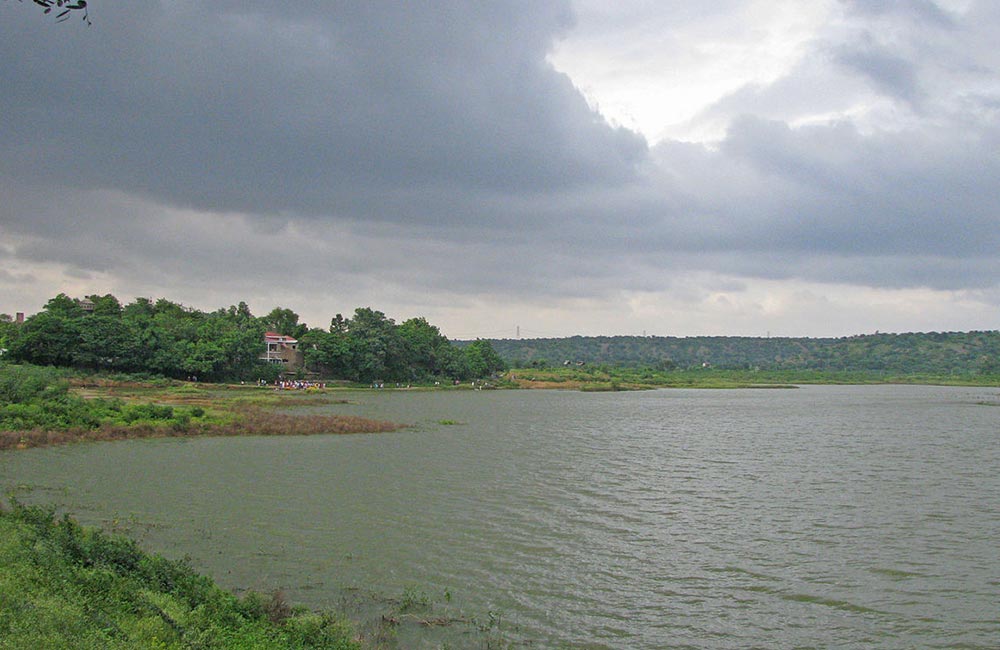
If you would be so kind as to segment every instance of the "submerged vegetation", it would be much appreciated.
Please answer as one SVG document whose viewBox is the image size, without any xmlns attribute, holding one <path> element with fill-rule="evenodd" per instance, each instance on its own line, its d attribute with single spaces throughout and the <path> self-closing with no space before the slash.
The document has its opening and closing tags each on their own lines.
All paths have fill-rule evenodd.
<svg viewBox="0 0 1000 650">
<path fill-rule="evenodd" d="M 132 539 L 82 527 L 69 517 L 56 518 L 54 510 L 14 503 L 0 514 L 0 648 L 160 648 L 189 648 L 292 649 L 319 648 L 345 650 L 360 648 L 350 625 L 341 618 L 289 606 L 279 591 L 269 596 L 253 592 L 239 597 L 215 585 L 210 579 L 194 572 L 187 564 L 143 552 Z"/>
</svg>

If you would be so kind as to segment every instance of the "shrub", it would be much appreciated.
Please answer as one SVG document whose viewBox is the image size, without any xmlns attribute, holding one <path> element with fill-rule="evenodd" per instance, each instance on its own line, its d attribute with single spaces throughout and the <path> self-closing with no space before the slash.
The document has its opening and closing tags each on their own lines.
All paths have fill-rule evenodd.
<svg viewBox="0 0 1000 650">
<path fill-rule="evenodd" d="M 279 592 L 271 596 L 249 595 L 241 600 L 192 570 L 186 563 L 144 553 L 133 540 L 82 526 L 66 516 L 57 519 L 54 509 L 21 505 L 12 498 L 10 511 L 0 510 L 0 565 L 5 569 L 0 584 L 0 647 L 174 648 L 321 648 L 358 650 L 349 626 L 330 616 L 291 609 Z"/>
<path fill-rule="evenodd" d="M 127 405 L 122 412 L 122 416 L 125 422 L 130 423 L 142 420 L 168 420 L 174 417 L 173 407 L 166 405 L 158 405 L 150 403 L 138 404 Z"/>
<path fill-rule="evenodd" d="M 30 366 L 0 366 L 0 405 L 28 403 L 45 394 L 50 398 L 66 393 L 69 384 L 58 380 L 56 372 L 50 369 Z"/>
</svg>

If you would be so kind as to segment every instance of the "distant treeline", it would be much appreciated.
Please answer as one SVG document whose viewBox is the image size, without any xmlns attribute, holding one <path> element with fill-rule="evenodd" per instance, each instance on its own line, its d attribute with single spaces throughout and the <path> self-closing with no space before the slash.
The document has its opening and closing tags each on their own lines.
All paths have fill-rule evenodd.
<svg viewBox="0 0 1000 650">
<path fill-rule="evenodd" d="M 273 379 L 285 368 L 260 360 L 265 348 L 264 335 L 268 330 L 297 339 L 306 365 L 300 372 L 313 371 L 327 378 L 366 382 L 381 381 L 404 382 L 424 381 L 437 378 L 462 380 L 489 376 L 506 366 L 487 341 L 481 340 L 458 348 L 423 318 L 411 318 L 398 325 L 383 313 L 367 307 L 356 309 L 353 318 L 334 317 L 328 329 L 308 328 L 291 309 L 276 308 L 263 317 L 255 317 L 244 302 L 208 313 L 164 299 L 138 298 L 124 306 L 112 295 L 92 295 L 80 300 L 61 294 L 49 300 L 42 311 L 19 323 L 6 314 L 0 314 L 0 347 L 5 361 L 100 371 L 142 373 L 173 378 L 196 377 L 204 381 Z"/>
<path fill-rule="evenodd" d="M 858 371 L 912 374 L 1000 374 L 1000 331 L 973 331 L 969 332 L 879 334 L 834 338 L 667 337 L 616 336 L 610 337 L 575 337 L 519 340 L 509 339 L 491 340 L 493 348 L 513 367 L 551 367 L 579 363 L 637 367 L 644 366 L 664 370 L 710 367 L 728 369 Z"/>
</svg>

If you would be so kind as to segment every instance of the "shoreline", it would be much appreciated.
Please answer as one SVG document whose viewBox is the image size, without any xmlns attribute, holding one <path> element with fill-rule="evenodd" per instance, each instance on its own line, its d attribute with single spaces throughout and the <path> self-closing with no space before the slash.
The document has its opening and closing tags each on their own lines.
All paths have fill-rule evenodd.
<svg viewBox="0 0 1000 650">
<path fill-rule="evenodd" d="M 504 376 L 503 383 L 522 389 L 564 389 L 586 391 L 647 390 L 665 388 L 734 389 L 759 388 L 792 388 L 803 385 L 920 385 L 943 386 L 1000 387 L 1000 375 L 967 374 L 959 375 L 905 374 L 868 371 L 739 370 L 706 368 L 680 370 L 653 370 L 646 368 L 595 366 L 513 369 Z"/>
<path fill-rule="evenodd" d="M 407 424 L 346 415 L 283 412 L 322 405 L 350 403 L 350 394 L 390 391 L 564 390 L 587 392 L 637 391 L 678 388 L 716 390 L 747 389 L 769 390 L 794 389 L 804 385 L 915 385 L 1000 388 L 1000 378 L 983 375 L 944 376 L 904 375 L 889 376 L 852 372 L 746 371 L 703 369 L 667 372 L 628 368 L 587 368 L 515 369 L 491 380 L 457 384 L 415 384 L 377 388 L 343 384 L 311 389 L 278 389 L 247 384 L 117 380 L 96 376 L 70 379 L 72 394 L 86 401 L 117 401 L 127 405 L 174 407 L 189 413 L 204 413 L 204 417 L 183 417 L 181 422 L 145 420 L 127 424 L 104 422 L 97 426 L 78 426 L 0 431 L 0 451 L 26 449 L 86 442 L 116 441 L 142 438 L 310 435 L 335 435 L 391 432 L 408 428 Z"/>
<path fill-rule="evenodd" d="M 95 377 L 70 381 L 69 398 L 88 404 L 113 406 L 121 413 L 131 410 L 134 420 L 108 420 L 57 427 L 38 427 L 0 430 L 0 450 L 19 450 L 87 442 L 96 442 L 151 438 L 312 435 L 338 435 L 392 432 L 408 428 L 408 424 L 349 415 L 294 412 L 304 407 L 349 402 L 328 392 L 308 391 L 264 391 L 252 386 L 219 384 L 119 382 Z"/>
</svg>

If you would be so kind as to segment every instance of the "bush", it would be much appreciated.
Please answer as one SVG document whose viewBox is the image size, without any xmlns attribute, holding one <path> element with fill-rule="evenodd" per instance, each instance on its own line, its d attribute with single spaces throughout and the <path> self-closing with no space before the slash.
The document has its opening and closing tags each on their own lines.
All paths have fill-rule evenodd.
<svg viewBox="0 0 1000 650">
<path fill-rule="evenodd" d="M 140 404 L 127 405 L 122 412 L 122 417 L 126 423 L 132 423 L 141 420 L 171 420 L 174 416 L 174 412 L 173 407 L 165 405 L 158 405 L 150 403 Z"/>
<path fill-rule="evenodd" d="M 0 366 L 0 406 L 10 404 L 20 404 L 30 402 L 40 397 L 44 394 L 50 398 L 66 393 L 68 389 L 68 383 L 60 382 L 55 371 L 49 369 L 30 366 Z"/>
<path fill-rule="evenodd" d="M 172 425 L 177 430 L 186 430 L 190 423 L 190 414 L 176 414 L 172 406 L 149 404 L 126 404 L 119 399 L 84 399 L 69 392 L 69 385 L 60 372 L 51 369 L 28 366 L 0 366 L 0 431 L 65 431 L 71 429 L 95 430 L 104 425 L 155 423 Z"/>
<path fill-rule="evenodd" d="M 337 650 L 358 650 L 349 626 L 335 618 L 291 608 L 278 593 L 269 597 L 252 594 L 242 600 L 215 585 L 210 579 L 194 572 L 186 563 L 144 553 L 133 540 L 81 526 L 68 517 L 56 518 L 54 509 L 24 506 L 12 500 L 11 511 L 0 510 L 0 647 L 187 648 L 327 648 Z"/>
</svg>

